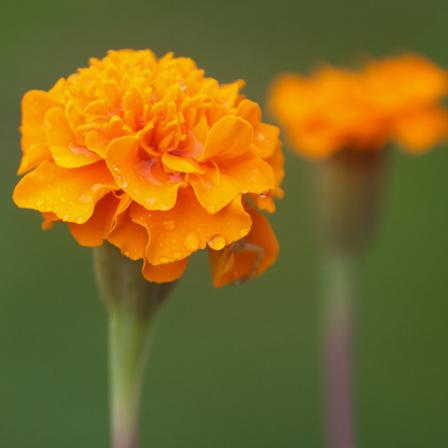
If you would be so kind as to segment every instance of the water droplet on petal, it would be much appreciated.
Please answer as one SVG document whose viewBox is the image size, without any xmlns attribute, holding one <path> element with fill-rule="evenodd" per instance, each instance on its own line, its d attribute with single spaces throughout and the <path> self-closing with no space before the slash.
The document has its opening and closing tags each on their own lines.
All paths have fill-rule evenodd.
<svg viewBox="0 0 448 448">
<path fill-rule="evenodd" d="M 71 144 L 69 146 L 70 151 L 74 154 L 77 155 L 83 155 L 89 157 L 91 157 L 95 155 L 85 147 L 84 147 Z"/>
<path fill-rule="evenodd" d="M 156 200 L 156 199 L 152 197 L 148 197 L 150 198 L 147 198 L 145 202 L 147 207 L 151 207 L 155 204 Z"/>
<path fill-rule="evenodd" d="M 176 251 L 175 253 L 174 251 L 174 258 L 176 259 L 180 259 L 182 255 L 181 253 Z"/>
<path fill-rule="evenodd" d="M 192 231 L 186 234 L 184 241 L 186 248 L 191 251 L 194 251 L 198 249 L 200 244 L 199 238 L 196 232 Z"/>
<path fill-rule="evenodd" d="M 155 185 L 161 185 L 162 182 L 157 178 L 154 171 L 156 167 L 157 161 L 155 158 L 147 160 L 142 160 L 137 163 L 135 167 L 136 173 L 141 177 L 147 181 Z"/>
<path fill-rule="evenodd" d="M 162 257 L 159 259 L 159 263 L 161 264 L 165 264 L 169 262 L 169 259 L 166 257 Z"/>
<path fill-rule="evenodd" d="M 175 222 L 172 220 L 164 220 L 162 223 L 163 228 L 170 231 L 175 230 L 176 226 Z"/>
<path fill-rule="evenodd" d="M 82 224 L 84 221 L 85 220 L 81 217 L 77 217 L 76 219 L 76 223 L 78 224 Z"/>
<path fill-rule="evenodd" d="M 91 197 L 91 196 L 92 195 L 86 193 L 82 194 L 79 198 L 79 201 L 83 203 L 88 203 L 90 201 Z"/>
<path fill-rule="evenodd" d="M 244 237 L 249 233 L 249 229 L 245 228 L 243 229 L 241 229 L 240 232 L 240 237 L 242 238 Z"/>
<path fill-rule="evenodd" d="M 208 244 L 212 249 L 216 250 L 220 250 L 224 248 L 226 244 L 226 241 L 224 236 L 220 235 L 215 235 L 208 240 Z"/>
<path fill-rule="evenodd" d="M 124 176 L 120 175 L 117 175 L 116 178 L 117 183 L 122 189 L 127 188 L 128 184 L 127 180 Z"/>
</svg>

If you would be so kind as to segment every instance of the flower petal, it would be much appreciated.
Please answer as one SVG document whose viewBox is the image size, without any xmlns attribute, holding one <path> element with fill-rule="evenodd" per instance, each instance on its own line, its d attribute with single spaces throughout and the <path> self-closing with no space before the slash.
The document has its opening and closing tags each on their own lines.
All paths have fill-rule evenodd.
<svg viewBox="0 0 448 448">
<path fill-rule="evenodd" d="M 275 180 L 275 187 L 269 191 L 266 191 L 261 194 L 251 194 L 250 197 L 252 202 L 260 209 L 268 212 L 269 213 L 275 213 L 276 207 L 273 198 L 278 198 L 280 199 L 284 197 L 284 193 L 280 186 L 284 176 L 284 156 L 282 151 L 280 142 L 279 141 L 273 155 L 266 160 L 273 169 Z"/>
<path fill-rule="evenodd" d="M 400 144 L 409 152 L 416 153 L 420 153 L 428 151 L 435 145 L 448 136 L 448 115 L 443 109 L 431 108 L 404 115 L 397 120 L 395 124 L 395 131 L 396 137 Z"/>
<path fill-rule="evenodd" d="M 46 112 L 51 108 L 57 106 L 58 102 L 47 92 L 37 90 L 33 90 L 26 93 L 23 98 L 22 103 L 21 145 L 23 155 L 18 174 L 22 174 L 35 167 L 43 161 L 51 159 L 51 154 L 46 143 L 46 138 L 43 125 Z"/>
<path fill-rule="evenodd" d="M 97 131 L 93 130 L 87 133 L 85 140 L 86 145 L 89 150 L 97 154 L 104 159 L 106 156 L 107 147 L 111 141 L 105 135 Z"/>
<path fill-rule="evenodd" d="M 59 105 L 59 104 L 48 92 L 37 90 L 31 90 L 25 94 L 22 100 L 22 120 L 21 129 L 25 145 L 23 145 L 25 151 L 29 144 L 45 142 L 45 135 L 43 125 L 45 115 L 48 110 Z"/>
<path fill-rule="evenodd" d="M 197 250 L 205 248 L 207 244 L 211 247 L 220 249 L 226 245 L 242 238 L 249 232 L 251 225 L 250 215 L 244 210 L 241 201 L 241 197 L 236 198 L 233 202 L 219 212 L 212 215 L 208 214 L 198 202 L 193 192 L 189 189 L 181 189 L 179 193 L 179 198 L 174 208 L 165 212 L 149 211 L 135 203 L 131 205 L 130 212 L 133 221 L 145 227 L 151 236 L 151 243 L 147 249 L 146 257 L 151 264 L 155 265 L 164 264 L 185 258 Z"/>
<path fill-rule="evenodd" d="M 255 139 L 254 146 L 257 154 L 264 159 L 271 157 L 274 153 L 279 143 L 279 135 L 280 131 L 278 127 L 266 123 L 262 123 L 256 128 L 255 135 Z"/>
<path fill-rule="evenodd" d="M 249 154 L 236 160 L 230 160 L 222 163 L 217 167 L 207 169 L 204 175 L 200 176 L 191 176 L 190 182 L 200 203 L 210 213 L 215 213 L 227 205 L 237 196 L 242 193 L 262 193 L 275 187 L 274 173 L 270 165 L 259 157 L 252 154 Z"/>
<path fill-rule="evenodd" d="M 54 223 L 59 221 L 59 219 L 54 213 L 50 212 L 42 213 L 42 215 L 43 221 L 41 225 L 42 230 L 48 230 L 52 228 L 54 224 Z"/>
<path fill-rule="evenodd" d="M 158 283 L 172 282 L 176 280 L 181 277 L 185 270 L 189 260 L 189 256 L 181 260 L 156 266 L 149 263 L 145 260 L 142 270 L 143 275 L 145 279 L 151 282 Z"/>
<path fill-rule="evenodd" d="M 211 128 L 207 137 L 204 151 L 199 160 L 224 160 L 237 157 L 249 151 L 253 136 L 253 129 L 247 121 L 239 117 L 232 115 L 226 115 L 217 121 Z"/>
<path fill-rule="evenodd" d="M 106 161 L 116 181 L 121 188 L 129 194 L 129 196 L 148 210 L 166 210 L 170 209 L 175 205 L 177 196 L 177 191 L 182 184 L 181 177 L 165 173 L 159 161 L 156 159 L 145 160 L 139 154 L 139 146 L 137 138 L 130 136 L 125 136 L 114 140 L 108 147 L 106 157 Z"/>
<path fill-rule="evenodd" d="M 169 169 L 175 172 L 189 173 L 193 173 L 200 174 L 204 173 L 204 169 L 194 159 L 185 157 L 177 156 L 169 153 L 165 153 L 162 157 L 162 161 L 165 166 Z"/>
<path fill-rule="evenodd" d="M 276 186 L 278 188 L 283 180 L 285 174 L 284 167 L 284 155 L 281 146 L 280 142 L 278 142 L 273 154 L 265 160 L 273 168 Z"/>
<path fill-rule="evenodd" d="M 108 240 L 121 250 L 122 254 L 133 260 L 141 259 L 145 257 L 146 249 L 151 240 L 151 236 L 146 228 L 131 220 L 130 214 L 127 209 L 118 219 L 118 224 L 109 236 Z M 144 259 L 142 273 L 146 280 L 159 283 L 176 281 L 183 273 L 186 268 L 189 258 L 187 257 L 180 260 L 155 266 L 149 263 L 148 259 Z"/>
<path fill-rule="evenodd" d="M 12 197 L 18 207 L 34 209 L 43 212 L 52 212 L 62 220 L 70 222 L 84 223 L 92 216 L 95 205 L 106 193 L 117 189 L 114 181 L 105 164 L 101 162 L 83 167 L 71 169 L 62 168 L 50 161 L 44 161 L 37 168 L 23 177 L 16 186 Z"/>
<path fill-rule="evenodd" d="M 93 214 L 87 222 L 83 224 L 71 223 L 69 225 L 71 233 L 80 245 L 91 247 L 100 246 L 116 226 L 118 216 L 126 210 L 130 203 L 130 198 L 126 193 L 119 196 L 113 193 L 110 193 L 105 196 L 97 203 Z"/>
<path fill-rule="evenodd" d="M 146 248 L 151 239 L 149 234 L 144 227 L 132 221 L 128 209 L 118 217 L 117 225 L 108 237 L 108 241 L 120 249 L 122 254 L 131 259 L 136 260 L 144 258 Z"/>
<path fill-rule="evenodd" d="M 273 264 L 278 255 L 279 250 L 279 246 L 268 220 L 257 211 L 251 209 L 249 212 L 253 223 L 251 231 L 245 238 L 219 251 L 213 250 L 209 250 L 209 254 L 213 280 L 215 287 L 221 287 L 231 283 L 240 282 L 262 274 L 265 270 Z"/>
<path fill-rule="evenodd" d="M 256 103 L 252 101 L 247 99 L 243 99 L 239 104 L 237 110 L 237 115 L 246 120 L 255 128 L 257 128 L 261 121 L 261 110 L 260 106 Z"/>
<path fill-rule="evenodd" d="M 197 199 L 204 208 L 211 214 L 218 212 L 232 201 L 239 193 L 239 183 L 235 181 L 227 176 L 222 175 L 218 167 L 207 167 L 205 173 L 200 176 L 190 176 L 189 181 L 196 195 Z"/>
<path fill-rule="evenodd" d="M 27 147 L 26 151 L 23 152 L 21 161 L 17 174 L 21 175 L 34 168 L 42 162 L 46 160 L 51 160 L 52 156 L 46 143 L 35 143 L 37 144 L 32 144 Z"/>
<path fill-rule="evenodd" d="M 240 159 L 236 160 L 231 163 L 224 163 L 220 165 L 221 173 L 239 183 L 241 191 L 245 193 L 260 193 L 273 187 L 275 183 L 274 178 L 274 174 L 271 166 L 265 161 L 256 156 L 248 155 Z"/>
<path fill-rule="evenodd" d="M 275 212 L 276 210 L 276 205 L 274 201 L 270 196 L 262 194 L 263 195 L 250 194 L 249 196 L 252 203 L 259 209 L 267 212 L 271 214 Z"/>
<path fill-rule="evenodd" d="M 90 164 L 98 161 L 100 157 L 86 148 L 78 145 L 76 138 L 70 127 L 63 108 L 56 107 L 51 109 L 46 113 L 44 122 L 45 124 L 45 132 L 50 151 L 57 165 L 66 168 L 75 168 Z"/>
<path fill-rule="evenodd" d="M 247 99 L 243 99 L 238 106 L 237 111 L 237 115 L 249 122 L 255 131 L 254 136 L 254 147 L 258 155 L 264 159 L 270 157 L 274 152 L 279 141 L 279 135 L 280 131 L 278 127 L 265 123 L 261 123 L 261 110 L 259 104 Z"/>
</svg>

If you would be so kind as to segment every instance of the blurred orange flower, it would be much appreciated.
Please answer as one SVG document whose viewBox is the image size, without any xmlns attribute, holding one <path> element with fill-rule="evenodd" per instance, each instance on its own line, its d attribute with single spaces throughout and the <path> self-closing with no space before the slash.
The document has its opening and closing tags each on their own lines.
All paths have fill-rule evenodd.
<svg viewBox="0 0 448 448">
<path fill-rule="evenodd" d="M 446 137 L 448 132 L 448 116 L 446 110 L 441 106 L 441 101 L 448 91 L 448 78 L 446 72 L 423 57 L 412 55 L 404 55 L 399 57 L 369 62 L 358 71 L 327 67 L 318 70 L 309 77 L 293 74 L 284 74 L 274 81 L 270 93 L 270 106 L 278 120 L 285 128 L 291 144 L 296 151 L 308 157 L 317 159 L 326 158 L 340 150 L 346 149 L 373 150 L 380 149 L 390 142 L 396 142 L 409 152 L 419 153 L 426 151 Z"/>
<path fill-rule="evenodd" d="M 13 195 L 15 203 L 20 207 L 38 210 L 44 217 L 43 228 L 49 228 L 56 221 L 67 222 L 74 237 L 82 246 L 99 246 L 106 240 L 118 247 L 126 257 L 144 260 L 142 272 L 146 279 L 156 282 L 170 282 L 181 276 L 192 253 L 208 246 L 215 286 L 220 286 L 260 274 L 276 260 L 278 244 L 267 220 L 259 213 L 258 208 L 273 212 L 275 208 L 273 198 L 282 196 L 283 158 L 280 145 L 278 128 L 262 122 L 260 106 L 241 95 L 242 81 L 224 84 L 206 76 L 189 58 L 175 58 L 170 53 L 159 59 L 149 50 L 109 51 L 104 59 L 91 58 L 89 66 L 58 82 L 48 91 L 33 90 L 26 93 L 22 103 L 22 159 L 18 174 L 25 174 L 16 187 Z"/>
</svg>

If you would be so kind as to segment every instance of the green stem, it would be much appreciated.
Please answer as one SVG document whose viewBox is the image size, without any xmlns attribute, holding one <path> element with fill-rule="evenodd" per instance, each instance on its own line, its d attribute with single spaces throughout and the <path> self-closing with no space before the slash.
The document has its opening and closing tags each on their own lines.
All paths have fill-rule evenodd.
<svg viewBox="0 0 448 448">
<path fill-rule="evenodd" d="M 353 306 L 356 300 L 357 273 L 358 261 L 353 255 L 331 254 L 324 259 L 323 280 L 323 358 L 324 367 L 326 427 L 327 443 L 328 448 L 355 448 L 354 419 L 352 391 L 352 344 L 353 330 L 352 326 Z"/>
<path fill-rule="evenodd" d="M 149 348 L 150 337 L 153 326 L 150 316 L 143 317 L 131 310 L 126 308 L 111 312 L 109 318 L 110 372 L 111 418 L 113 448 L 136 448 L 138 443 L 138 427 L 140 400 L 143 383 L 144 374 Z"/>
<path fill-rule="evenodd" d="M 172 289 L 174 283 L 157 284 L 146 281 L 142 276 L 140 263 L 131 260 L 121 255 L 117 249 L 106 242 L 103 246 L 95 249 L 94 256 L 95 271 L 98 287 L 109 314 L 110 387 L 111 403 L 112 448 L 136 448 L 138 444 L 138 428 L 140 401 L 143 384 L 145 368 L 149 350 L 150 338 L 154 325 L 154 319 L 161 305 Z"/>
</svg>

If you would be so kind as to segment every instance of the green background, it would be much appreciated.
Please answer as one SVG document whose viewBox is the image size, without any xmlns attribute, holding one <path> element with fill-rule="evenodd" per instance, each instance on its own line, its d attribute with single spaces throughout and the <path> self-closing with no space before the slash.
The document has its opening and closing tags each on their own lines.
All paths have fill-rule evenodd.
<svg viewBox="0 0 448 448">
<path fill-rule="evenodd" d="M 88 56 L 101 56 L 110 48 L 151 48 L 159 54 L 169 51 L 195 58 L 208 74 L 226 82 L 240 77 L 247 81 L 246 95 L 264 103 L 266 87 L 276 73 L 286 70 L 307 70 L 323 60 L 347 65 L 368 55 L 381 56 L 408 50 L 422 53 L 448 66 L 448 4 L 445 0 L 255 1 L 128 1 L 118 2 L 75 0 L 2 3 L 0 35 L 1 63 L 0 153 L 1 187 L 0 232 L 1 237 L 0 364 L 0 447 L 108 447 L 105 313 L 96 296 L 89 249 L 78 247 L 63 226 L 41 233 L 38 213 L 16 209 L 10 199 L 19 160 L 18 126 L 20 98 L 28 88 L 48 89 L 56 79 L 86 64 Z M 275 267 L 261 278 L 236 288 L 212 289 L 205 255 L 196 257 L 160 317 L 145 388 L 142 418 L 142 447 L 246 448 L 259 447 L 322 447 L 320 388 L 318 255 L 315 231 L 312 166 L 289 153 L 287 159 L 286 197 L 272 220 L 281 243 L 281 255 Z M 447 409 L 448 389 L 447 337 L 448 329 L 447 237 L 448 213 L 446 198 L 448 162 L 446 148 L 442 148 L 416 159 L 394 150 L 379 232 L 363 267 L 363 293 L 357 305 L 356 398 L 360 448 L 448 447 Z"/>
</svg>

